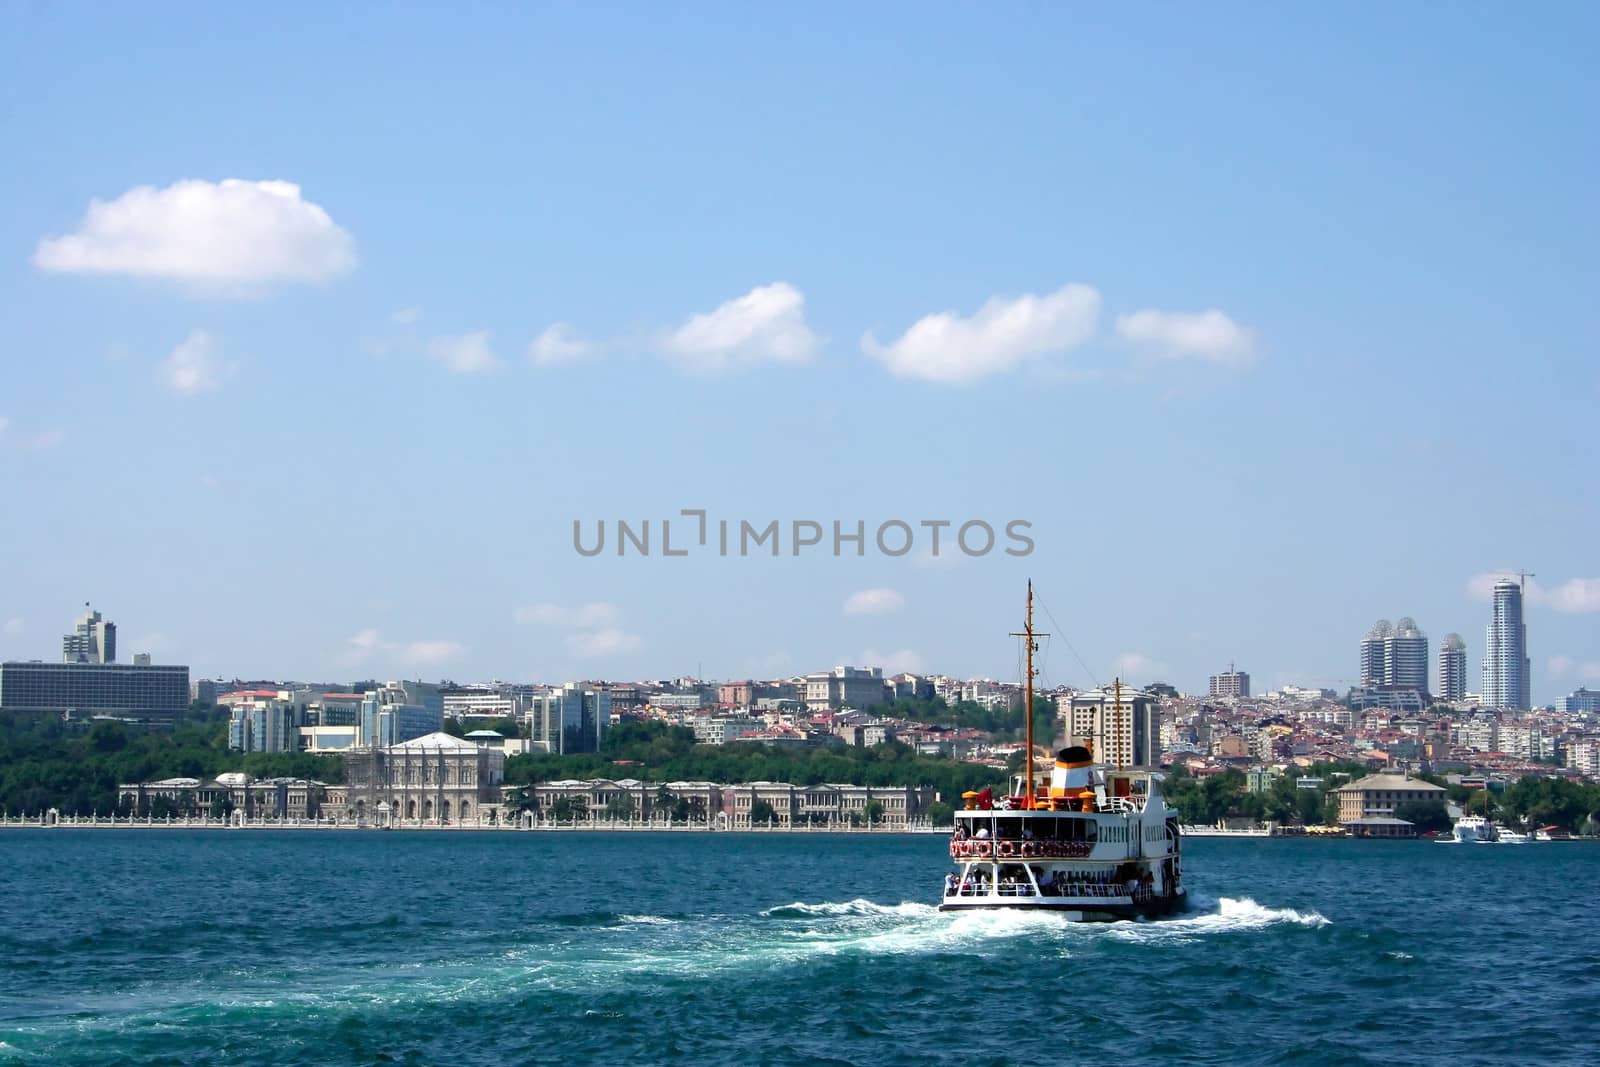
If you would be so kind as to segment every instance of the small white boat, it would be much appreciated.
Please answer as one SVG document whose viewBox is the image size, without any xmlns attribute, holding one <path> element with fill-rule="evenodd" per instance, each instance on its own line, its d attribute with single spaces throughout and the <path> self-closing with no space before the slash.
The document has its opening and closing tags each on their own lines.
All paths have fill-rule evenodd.
<svg viewBox="0 0 1600 1067">
<path fill-rule="evenodd" d="M 1527 844 L 1531 839 L 1527 834 L 1502 826 L 1495 826 L 1496 843 L 1503 844 Z"/>
<path fill-rule="evenodd" d="M 1452 833 L 1454 840 L 1458 843 L 1488 844 L 1496 843 L 1498 839 L 1496 827 L 1487 819 L 1481 816 L 1464 816 L 1454 824 Z"/>
</svg>

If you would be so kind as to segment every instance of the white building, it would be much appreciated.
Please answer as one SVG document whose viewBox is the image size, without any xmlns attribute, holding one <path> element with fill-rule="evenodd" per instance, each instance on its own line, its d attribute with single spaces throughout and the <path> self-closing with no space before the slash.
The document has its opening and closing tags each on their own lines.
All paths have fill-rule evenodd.
<svg viewBox="0 0 1600 1067">
<path fill-rule="evenodd" d="M 1531 666 L 1527 651 L 1526 627 L 1523 618 L 1523 592 L 1519 583 L 1508 578 L 1496 582 L 1493 588 L 1492 618 L 1487 630 L 1482 672 L 1481 698 L 1486 705 L 1493 707 L 1524 709 L 1530 708 Z"/>
<path fill-rule="evenodd" d="M 881 667 L 863 668 L 840 665 L 829 671 L 813 673 L 805 676 L 805 701 L 808 709 L 815 711 L 836 710 L 842 708 L 865 708 L 883 703 L 887 696 Z"/>
<path fill-rule="evenodd" d="M 1069 742 L 1091 741 L 1094 760 L 1116 767 L 1150 767 L 1159 764 L 1161 750 L 1158 706 L 1149 695 L 1125 686 L 1118 701 L 1114 689 L 1091 690 L 1073 696 L 1069 705 L 1058 712 Z"/>
</svg>

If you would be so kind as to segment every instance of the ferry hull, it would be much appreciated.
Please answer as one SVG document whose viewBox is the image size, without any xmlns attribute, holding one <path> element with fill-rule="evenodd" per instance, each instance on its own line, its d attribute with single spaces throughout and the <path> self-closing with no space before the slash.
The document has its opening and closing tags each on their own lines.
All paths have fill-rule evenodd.
<svg viewBox="0 0 1600 1067">
<path fill-rule="evenodd" d="M 990 911 L 1012 911 L 1016 912 L 1045 911 L 1074 922 L 1104 922 L 1127 921 L 1168 916 L 1185 911 L 1187 904 L 1186 894 L 1181 888 L 1174 897 L 1164 896 L 1141 902 L 1125 904 L 1055 900 L 1036 898 L 1001 898 L 983 897 L 967 899 L 946 900 L 938 906 L 941 912 Z"/>
</svg>

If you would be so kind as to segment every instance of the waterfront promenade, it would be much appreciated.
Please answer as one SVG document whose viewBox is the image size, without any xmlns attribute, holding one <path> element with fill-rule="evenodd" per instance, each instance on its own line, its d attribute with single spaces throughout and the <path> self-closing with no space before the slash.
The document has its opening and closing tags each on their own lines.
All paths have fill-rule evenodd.
<svg viewBox="0 0 1600 1067">
<path fill-rule="evenodd" d="M 923 820 L 899 827 L 885 823 L 865 824 L 738 825 L 728 819 L 689 823 L 660 820 L 541 820 L 529 816 L 514 822 L 440 823 L 436 821 L 400 820 L 381 825 L 369 820 L 226 817 L 81 816 L 48 814 L 0 816 L 0 829 L 93 830 L 253 830 L 362 831 L 387 830 L 463 832 L 521 832 L 538 831 L 623 832 L 833 834 L 921 834 L 950 832 L 951 827 L 935 827 Z"/>
</svg>

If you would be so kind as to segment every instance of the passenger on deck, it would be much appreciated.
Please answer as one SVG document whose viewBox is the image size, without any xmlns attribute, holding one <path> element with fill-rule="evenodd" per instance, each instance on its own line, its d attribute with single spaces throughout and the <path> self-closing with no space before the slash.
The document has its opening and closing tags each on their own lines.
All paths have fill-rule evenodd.
<svg viewBox="0 0 1600 1067">
<path fill-rule="evenodd" d="M 956 881 L 955 874 L 947 872 L 945 880 L 945 896 L 955 895 Z"/>
<path fill-rule="evenodd" d="M 981 827 L 977 832 L 975 836 L 979 839 L 988 839 L 990 835 L 989 831 L 987 827 Z"/>
</svg>

